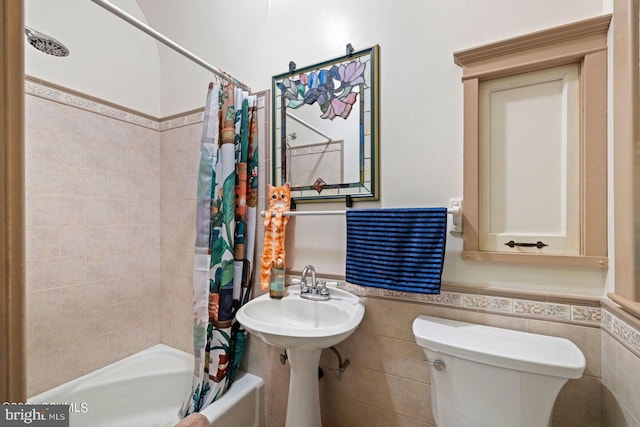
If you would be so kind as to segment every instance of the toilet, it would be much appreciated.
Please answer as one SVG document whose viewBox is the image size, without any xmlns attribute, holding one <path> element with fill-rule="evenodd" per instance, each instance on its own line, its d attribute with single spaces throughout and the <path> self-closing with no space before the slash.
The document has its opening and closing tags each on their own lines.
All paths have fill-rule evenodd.
<svg viewBox="0 0 640 427">
<path fill-rule="evenodd" d="M 557 395 L 568 379 L 580 378 L 585 368 L 585 357 L 576 345 L 566 339 L 517 331 L 427 316 L 417 316 L 412 327 L 416 342 L 426 353 L 426 363 L 430 364 L 431 400 L 433 414 L 437 427 L 551 427 L 552 411 Z"/>
</svg>

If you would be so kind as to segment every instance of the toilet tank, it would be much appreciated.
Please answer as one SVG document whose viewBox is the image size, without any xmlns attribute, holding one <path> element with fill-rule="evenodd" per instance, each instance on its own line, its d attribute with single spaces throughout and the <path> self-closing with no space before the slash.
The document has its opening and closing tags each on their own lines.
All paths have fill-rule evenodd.
<svg viewBox="0 0 640 427">
<path fill-rule="evenodd" d="M 424 350 L 428 361 L 442 360 L 446 367 L 442 370 L 430 369 L 433 414 L 438 426 L 455 427 L 540 427 L 550 425 L 553 406 L 558 393 L 568 379 L 581 377 L 585 367 L 584 355 L 571 341 L 561 338 L 528 333 L 420 315 L 414 320 L 413 331 L 416 341 Z"/>
</svg>

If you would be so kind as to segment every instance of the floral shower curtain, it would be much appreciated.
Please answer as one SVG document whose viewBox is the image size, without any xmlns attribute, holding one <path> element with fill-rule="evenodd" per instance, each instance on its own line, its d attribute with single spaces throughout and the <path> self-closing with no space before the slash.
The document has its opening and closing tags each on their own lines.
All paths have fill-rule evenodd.
<svg viewBox="0 0 640 427">
<path fill-rule="evenodd" d="M 246 332 L 235 320 L 235 311 L 249 299 L 254 256 L 257 207 L 258 166 L 256 97 L 230 84 L 223 86 L 210 84 L 204 113 L 197 195 L 196 239 L 195 248 L 193 288 L 194 303 L 193 307 L 194 367 L 192 390 L 180 409 L 181 418 L 199 411 L 223 395 L 233 381 L 245 350 Z"/>
</svg>

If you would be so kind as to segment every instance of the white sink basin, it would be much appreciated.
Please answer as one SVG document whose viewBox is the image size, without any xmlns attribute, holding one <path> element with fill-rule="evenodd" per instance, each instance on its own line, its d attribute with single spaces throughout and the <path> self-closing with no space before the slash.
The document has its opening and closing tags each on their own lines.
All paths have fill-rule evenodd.
<svg viewBox="0 0 640 427">
<path fill-rule="evenodd" d="M 322 349 L 336 345 L 351 335 L 359 325 L 364 315 L 365 307 L 360 298 L 348 292 L 329 285 L 331 299 L 327 301 L 315 301 L 300 298 L 300 285 L 288 286 L 286 296 L 281 299 L 273 299 L 266 294 L 252 300 L 241 307 L 236 314 L 236 319 L 250 332 L 266 343 L 286 350 L 290 367 L 289 392 L 285 427 L 322 427 L 320 408 L 318 380 L 318 366 Z"/>
<path fill-rule="evenodd" d="M 364 315 L 365 308 L 363 302 L 356 296 L 346 291 L 333 287 L 329 287 L 331 298 L 327 301 L 315 301 L 300 298 L 300 286 L 292 285 L 287 288 L 287 295 L 281 299 L 273 299 L 266 294 L 252 300 L 242 306 L 236 314 L 236 319 L 249 331 L 266 343 L 281 348 L 295 350 L 318 350 L 330 347 L 337 344 L 350 336 L 360 323 Z"/>
</svg>

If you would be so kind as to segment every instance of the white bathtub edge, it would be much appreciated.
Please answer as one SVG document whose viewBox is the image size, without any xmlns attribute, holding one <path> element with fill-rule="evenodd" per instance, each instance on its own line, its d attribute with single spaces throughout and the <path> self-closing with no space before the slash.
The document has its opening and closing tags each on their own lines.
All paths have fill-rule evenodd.
<svg viewBox="0 0 640 427">
<path fill-rule="evenodd" d="M 191 354 L 163 344 L 157 344 L 148 348 L 88 373 L 55 387 L 33 396 L 27 398 L 27 403 L 56 402 L 50 396 L 57 396 L 61 394 L 65 394 L 66 391 L 74 389 L 79 385 L 103 374 L 103 373 L 126 364 L 132 360 L 154 353 L 170 353 L 180 357 L 187 358 L 192 361 L 193 357 Z"/>
<path fill-rule="evenodd" d="M 262 378 L 250 373 L 242 371 L 238 371 L 234 382 L 221 398 L 215 401 L 210 405 L 202 410 L 201 413 L 206 416 L 210 423 L 212 424 L 220 418 L 235 405 L 240 402 L 243 398 L 252 393 L 257 393 L 256 397 L 259 401 L 257 402 L 256 409 L 261 410 L 262 391 L 264 387 L 264 382 Z"/>
<path fill-rule="evenodd" d="M 59 403 L 66 402 L 71 404 L 79 402 L 78 395 L 87 396 L 86 400 L 93 416 L 96 399 L 90 397 L 95 388 L 116 387 L 127 381 L 146 382 L 159 375 L 193 375 L 193 355 L 163 344 L 157 344 L 148 348 L 43 392 L 28 398 L 28 403 Z M 264 427 L 264 382 L 262 378 L 244 371 L 237 371 L 236 377 L 230 388 L 217 400 L 200 412 L 207 417 L 212 427 L 229 427 L 229 417 L 253 417 L 253 421 L 242 424 L 253 427 Z M 179 421 L 177 416 L 182 397 L 175 404 L 175 422 Z M 99 417 L 104 399 L 99 399 L 100 404 L 96 408 Z M 185 398 L 188 390 L 184 389 Z M 126 408 L 123 413 L 129 413 Z M 172 387 L 172 391 L 178 390 Z"/>
</svg>

